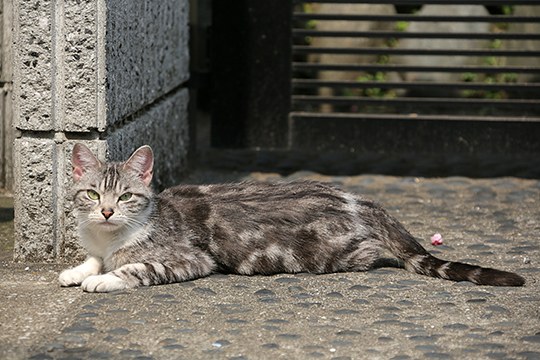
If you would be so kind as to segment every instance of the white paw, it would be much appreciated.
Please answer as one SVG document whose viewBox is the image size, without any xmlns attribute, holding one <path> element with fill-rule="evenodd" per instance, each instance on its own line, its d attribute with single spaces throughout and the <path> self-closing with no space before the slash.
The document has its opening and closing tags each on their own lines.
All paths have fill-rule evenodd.
<svg viewBox="0 0 540 360">
<path fill-rule="evenodd" d="M 110 274 L 105 274 L 101 275 L 95 275 L 87 277 L 82 283 L 81 286 L 82 289 L 87 292 L 109 292 L 129 288 L 127 282 L 114 275 Z"/>
<path fill-rule="evenodd" d="M 88 276 L 87 273 L 73 269 L 67 269 L 60 274 L 58 279 L 61 285 L 65 287 L 69 286 L 73 286 L 80 285 L 87 276 Z"/>
</svg>

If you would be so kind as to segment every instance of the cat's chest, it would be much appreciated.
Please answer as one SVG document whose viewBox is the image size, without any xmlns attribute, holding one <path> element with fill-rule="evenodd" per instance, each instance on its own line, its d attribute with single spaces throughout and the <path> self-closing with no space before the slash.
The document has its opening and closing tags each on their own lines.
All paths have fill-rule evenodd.
<svg viewBox="0 0 540 360">
<path fill-rule="evenodd" d="M 124 231 L 115 232 L 85 231 L 80 231 L 81 240 L 83 245 L 91 255 L 104 259 L 109 259 L 121 249 L 136 246 L 138 244 L 142 244 L 148 241 L 152 228 L 150 224 L 149 225 L 136 229 L 128 229 Z"/>
</svg>

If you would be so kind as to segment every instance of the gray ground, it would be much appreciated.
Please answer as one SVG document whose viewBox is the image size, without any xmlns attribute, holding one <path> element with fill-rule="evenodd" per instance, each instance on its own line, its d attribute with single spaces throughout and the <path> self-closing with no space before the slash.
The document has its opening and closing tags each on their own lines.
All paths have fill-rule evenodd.
<svg viewBox="0 0 540 360">
<path fill-rule="evenodd" d="M 229 275 L 217 275 L 191 282 L 132 290 L 110 294 L 87 294 L 76 288 L 60 288 L 55 280 L 62 267 L 57 265 L 13 264 L 7 260 L 11 247 L 12 225 L 8 199 L 2 198 L 0 289 L 0 359 L 75 359 L 79 358 L 196 359 L 458 359 L 540 359 L 540 181 L 506 178 L 474 180 L 460 177 L 437 179 L 379 176 L 327 177 L 302 171 L 286 178 L 304 178 L 335 182 L 352 191 L 362 193 L 381 202 L 418 237 L 424 240 L 424 245 L 442 258 L 464 261 L 516 271 L 527 279 L 527 286 L 519 288 L 480 287 L 467 283 L 455 283 L 408 273 L 399 269 L 382 269 L 366 273 L 345 273 L 314 276 L 307 274 L 245 277 Z M 198 172 L 187 181 L 202 182 L 248 178 L 259 180 L 280 178 L 277 174 L 254 173 L 216 173 Z M 428 240 L 436 231 L 443 235 L 445 245 L 434 248 Z"/>
</svg>

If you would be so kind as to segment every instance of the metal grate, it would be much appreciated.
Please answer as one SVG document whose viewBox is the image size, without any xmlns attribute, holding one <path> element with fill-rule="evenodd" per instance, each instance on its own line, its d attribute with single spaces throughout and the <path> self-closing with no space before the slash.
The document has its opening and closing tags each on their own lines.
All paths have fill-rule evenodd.
<svg viewBox="0 0 540 360">
<path fill-rule="evenodd" d="M 540 1 L 295 1 L 293 7 L 292 122 L 296 119 L 358 119 L 380 121 L 387 119 L 400 120 L 415 119 L 419 120 L 540 122 Z"/>
</svg>

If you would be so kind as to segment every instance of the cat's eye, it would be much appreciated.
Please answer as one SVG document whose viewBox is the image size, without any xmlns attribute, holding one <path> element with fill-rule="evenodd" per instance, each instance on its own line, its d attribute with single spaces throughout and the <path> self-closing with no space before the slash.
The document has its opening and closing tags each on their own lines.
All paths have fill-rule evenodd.
<svg viewBox="0 0 540 360">
<path fill-rule="evenodd" d="M 120 202 L 121 201 L 127 201 L 132 197 L 132 193 L 128 192 L 123 194 L 119 197 Z"/>
<path fill-rule="evenodd" d="M 100 196 L 99 195 L 96 191 L 92 190 L 88 190 L 87 193 L 88 198 L 92 200 L 99 200 Z"/>
</svg>

